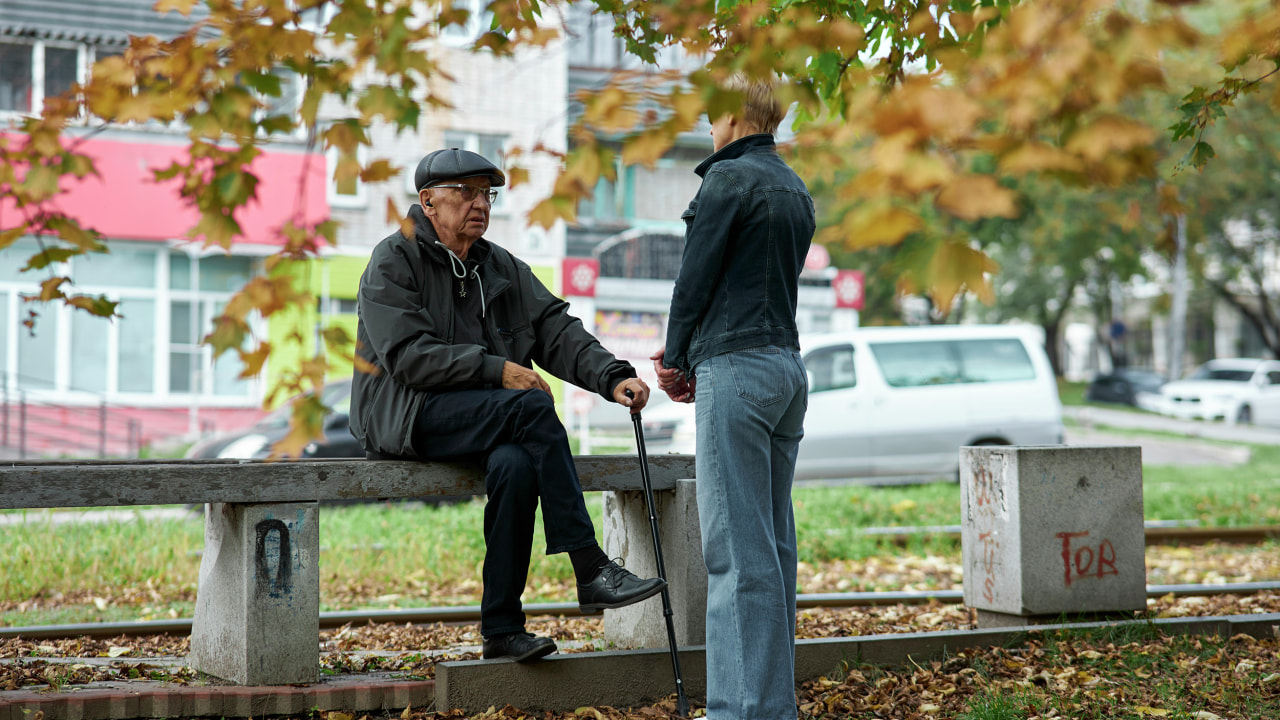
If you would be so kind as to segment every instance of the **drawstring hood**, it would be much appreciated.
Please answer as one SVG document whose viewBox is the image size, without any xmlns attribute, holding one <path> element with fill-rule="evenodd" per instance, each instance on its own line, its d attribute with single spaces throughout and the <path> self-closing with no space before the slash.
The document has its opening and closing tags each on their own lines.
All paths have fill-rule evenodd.
<svg viewBox="0 0 1280 720">
<path fill-rule="evenodd" d="M 465 288 L 463 284 L 468 278 L 468 269 L 464 261 L 457 256 L 446 244 L 439 240 L 435 240 L 435 243 L 445 250 L 450 260 L 450 269 L 454 277 L 459 280 L 459 297 L 465 297 Z M 476 266 L 470 267 L 470 278 L 475 280 L 479 287 L 481 306 L 481 318 L 485 317 L 486 310 L 485 303 L 483 283 Z"/>
</svg>

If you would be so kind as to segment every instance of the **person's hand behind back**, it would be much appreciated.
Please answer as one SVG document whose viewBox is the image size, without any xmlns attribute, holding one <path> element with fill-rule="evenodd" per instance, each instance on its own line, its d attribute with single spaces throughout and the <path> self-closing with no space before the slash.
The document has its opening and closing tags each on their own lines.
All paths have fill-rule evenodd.
<svg viewBox="0 0 1280 720">
<path fill-rule="evenodd" d="M 696 386 L 696 379 L 688 379 L 683 372 L 675 368 L 667 368 L 663 366 L 663 360 L 665 356 L 665 348 L 660 348 L 650 359 L 654 361 L 654 367 L 657 374 L 659 389 L 666 393 L 670 399 L 676 402 L 691 403 L 695 402 Z"/>
</svg>

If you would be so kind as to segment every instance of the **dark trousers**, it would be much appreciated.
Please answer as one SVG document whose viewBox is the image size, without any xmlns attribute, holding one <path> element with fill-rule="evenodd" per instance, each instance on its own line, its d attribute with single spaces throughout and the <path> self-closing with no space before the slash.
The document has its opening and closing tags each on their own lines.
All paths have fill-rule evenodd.
<svg viewBox="0 0 1280 720">
<path fill-rule="evenodd" d="M 431 392 L 415 422 L 412 441 L 416 453 L 424 460 L 478 459 L 484 468 L 487 498 L 484 519 L 485 554 L 481 611 L 481 633 L 486 637 L 523 630 L 526 623 L 519 599 L 526 584 L 533 538 L 535 511 L 541 500 L 547 555 L 586 548 L 596 543 L 595 531 L 584 502 L 565 429 L 556 414 L 551 396 L 541 390 L 498 389 Z"/>
</svg>

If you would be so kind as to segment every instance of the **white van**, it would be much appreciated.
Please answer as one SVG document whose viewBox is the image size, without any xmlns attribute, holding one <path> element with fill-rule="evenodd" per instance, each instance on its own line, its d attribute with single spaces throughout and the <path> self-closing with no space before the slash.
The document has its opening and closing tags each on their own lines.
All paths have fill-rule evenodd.
<svg viewBox="0 0 1280 720">
<path fill-rule="evenodd" d="M 810 382 L 808 409 L 797 464 L 796 479 L 871 477 L 901 479 L 958 478 L 958 448 L 969 445 L 1042 445 L 1063 443 L 1062 413 L 1055 377 L 1035 328 L 1027 326 L 962 325 L 913 327 L 868 327 L 845 333 L 802 336 L 801 346 Z M 695 452 L 693 405 L 676 405 L 644 418 L 646 445 L 651 452 Z"/>
</svg>

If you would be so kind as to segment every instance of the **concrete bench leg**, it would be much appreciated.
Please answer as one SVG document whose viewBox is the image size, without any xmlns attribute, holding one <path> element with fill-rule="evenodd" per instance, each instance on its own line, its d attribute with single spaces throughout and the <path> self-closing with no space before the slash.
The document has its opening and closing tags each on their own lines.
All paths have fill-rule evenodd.
<svg viewBox="0 0 1280 720">
<path fill-rule="evenodd" d="M 194 669 L 244 685 L 276 685 L 317 682 L 319 678 L 319 642 L 318 503 L 206 504 L 206 529 L 188 663 Z"/>
<path fill-rule="evenodd" d="M 705 644 L 707 576 L 702 552 L 695 480 L 678 480 L 675 491 L 654 492 L 677 643 L 681 646 Z M 628 569 L 643 577 L 655 577 L 657 570 L 648 512 L 642 492 L 604 492 L 604 550 L 611 557 L 622 557 Z M 666 627 L 660 595 L 651 599 L 622 609 L 605 611 L 604 624 L 605 638 L 621 647 L 634 648 L 667 647 Z"/>
</svg>

